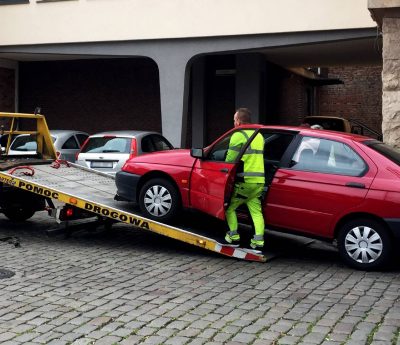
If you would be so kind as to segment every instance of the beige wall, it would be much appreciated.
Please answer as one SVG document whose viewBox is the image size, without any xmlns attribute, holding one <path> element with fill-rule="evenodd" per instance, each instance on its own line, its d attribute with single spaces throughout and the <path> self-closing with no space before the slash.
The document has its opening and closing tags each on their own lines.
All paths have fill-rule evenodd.
<svg viewBox="0 0 400 345">
<path fill-rule="evenodd" d="M 305 31 L 361 28 L 376 27 L 367 8 L 367 0 L 286 0 L 275 1 L 269 0 L 102 0 L 81 0 L 38 3 L 37 0 L 30 0 L 30 4 L 8 5 L 0 5 L 0 45 L 8 45 L 119 40 L 190 37 Z"/>
</svg>

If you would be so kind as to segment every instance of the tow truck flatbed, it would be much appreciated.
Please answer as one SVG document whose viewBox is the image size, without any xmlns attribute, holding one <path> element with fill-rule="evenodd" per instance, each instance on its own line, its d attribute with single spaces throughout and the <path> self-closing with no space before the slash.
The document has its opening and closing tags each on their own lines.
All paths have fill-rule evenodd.
<svg viewBox="0 0 400 345">
<path fill-rule="evenodd" d="M 129 224 L 140 229 L 150 231 L 206 249 L 214 252 L 244 260 L 265 262 L 267 257 L 261 252 L 243 248 L 235 247 L 218 242 L 218 229 L 207 228 L 207 225 L 200 226 L 192 224 L 189 226 L 183 221 L 174 226 L 160 223 L 143 217 L 138 210 L 133 207 L 132 203 L 128 203 L 114 200 L 116 189 L 114 178 L 106 174 L 71 163 L 65 164 L 59 164 L 57 160 L 19 160 L 15 159 L 0 161 L 0 182 L 7 185 L 67 204 L 77 207 L 102 217 Z"/>
</svg>

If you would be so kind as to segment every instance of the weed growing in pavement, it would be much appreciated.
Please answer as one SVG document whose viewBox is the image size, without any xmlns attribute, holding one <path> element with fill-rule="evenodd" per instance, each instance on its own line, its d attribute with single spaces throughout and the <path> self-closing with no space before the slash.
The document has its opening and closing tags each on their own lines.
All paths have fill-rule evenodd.
<svg viewBox="0 0 400 345">
<path fill-rule="evenodd" d="M 392 345 L 396 345 L 398 342 L 399 337 L 400 339 L 400 327 L 398 327 L 397 330 L 394 335 L 391 342 Z"/>
<path fill-rule="evenodd" d="M 375 326 L 369 334 L 367 338 L 366 344 L 369 345 L 372 343 L 373 339 L 374 336 L 378 329 L 381 325 L 382 324 L 382 320 L 377 324 Z"/>
</svg>

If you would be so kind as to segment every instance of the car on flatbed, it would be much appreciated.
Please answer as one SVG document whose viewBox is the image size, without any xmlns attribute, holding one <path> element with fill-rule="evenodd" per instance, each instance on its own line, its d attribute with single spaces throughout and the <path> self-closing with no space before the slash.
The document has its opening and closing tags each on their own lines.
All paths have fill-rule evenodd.
<svg viewBox="0 0 400 345">
<path fill-rule="evenodd" d="M 89 136 L 86 132 L 74 130 L 50 130 L 51 139 L 56 150 L 58 158 L 72 162 L 75 162 L 75 157 L 82 145 Z M 8 154 L 16 156 L 23 155 L 37 155 L 37 143 L 34 135 L 24 134 L 20 134 L 15 137 L 11 143 Z"/>
<path fill-rule="evenodd" d="M 94 169 L 108 174 L 114 176 L 122 167 L 127 159 L 140 155 L 157 151 L 172 150 L 173 146 L 166 138 L 159 133 L 150 131 L 131 130 L 111 131 L 103 132 L 91 135 L 82 146 L 81 151 L 77 154 L 76 163 L 85 167 Z"/>
<path fill-rule="evenodd" d="M 400 237 L 400 153 L 382 142 L 359 135 L 299 127 L 249 125 L 230 130 L 205 149 L 184 149 L 154 153 L 129 159 L 116 176 L 117 199 L 137 202 L 146 217 L 166 223 L 178 215 L 182 208 L 200 211 L 225 220 L 225 210 L 229 202 L 237 168 L 243 155 L 256 133 L 261 133 L 264 138 L 264 159 L 268 191 L 263 201 L 263 211 L 267 228 L 330 241 L 336 240 L 340 255 L 351 266 L 362 269 L 374 269 L 389 262 L 396 242 Z M 254 134 L 242 148 L 236 162 L 226 162 L 225 157 L 231 136 L 236 132 L 245 129 L 254 129 Z"/>
</svg>

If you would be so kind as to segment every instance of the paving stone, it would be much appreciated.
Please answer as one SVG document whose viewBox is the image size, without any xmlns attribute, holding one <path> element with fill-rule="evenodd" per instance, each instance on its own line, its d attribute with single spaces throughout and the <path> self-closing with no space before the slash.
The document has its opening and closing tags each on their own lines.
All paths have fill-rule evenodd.
<svg viewBox="0 0 400 345">
<path fill-rule="evenodd" d="M 326 335 L 321 333 L 320 333 L 313 332 L 309 333 L 302 338 L 302 342 L 303 342 L 311 344 L 319 344 L 324 340 Z"/>
<path fill-rule="evenodd" d="M 119 336 L 115 334 L 110 334 L 107 332 L 99 330 L 94 330 L 96 331 L 90 332 L 90 333 L 86 335 L 86 337 L 91 338 L 95 340 L 98 340 L 108 335 L 114 335 Z"/>
<path fill-rule="evenodd" d="M 400 271 L 366 272 L 353 270 L 338 262 L 336 256 L 321 260 L 321 253 L 326 254 L 324 245 L 318 243 L 312 248 L 305 247 L 306 259 L 299 260 L 299 253 L 292 252 L 266 264 L 243 262 L 223 257 L 149 233 L 133 229 L 126 225 L 114 224 L 112 237 L 95 234 L 76 233 L 69 239 L 48 238 L 42 235 L 43 230 L 54 223 L 46 216 L 35 215 L 29 222 L 29 229 L 22 224 L 10 229 L 10 224 L 0 213 L 0 227 L 2 234 L 19 236 L 25 244 L 18 253 L 0 244 L 0 263 L 24 274 L 12 280 L 0 280 L 0 343 L 11 345 L 39 345 L 40 341 L 59 345 L 68 343 L 72 345 L 105 344 L 145 344 L 240 345 L 297 344 L 352 345 L 365 343 L 371 331 L 376 330 L 371 345 L 390 344 L 399 345 L 400 303 L 398 299 Z"/>
<path fill-rule="evenodd" d="M 297 343 L 300 339 L 300 337 L 294 336 L 284 336 L 278 340 L 279 344 L 280 345 L 292 345 Z"/>
<path fill-rule="evenodd" d="M 4 342 L 11 339 L 16 337 L 17 335 L 16 333 L 8 332 L 6 332 L 2 333 L 4 332 L 0 333 L 0 342 Z"/>
<path fill-rule="evenodd" d="M 256 338 L 257 337 L 253 334 L 245 333 L 240 333 L 235 335 L 234 335 L 232 339 L 230 340 L 233 342 L 237 342 L 241 343 L 248 344 L 252 343 Z"/>
<path fill-rule="evenodd" d="M 120 342 L 121 338 L 116 336 L 106 336 L 100 339 L 95 341 L 94 344 L 95 345 L 108 345 Z"/>
<path fill-rule="evenodd" d="M 165 341 L 165 344 L 178 345 L 182 345 L 188 343 L 188 342 L 190 339 L 191 338 L 183 337 L 179 337 L 175 336 L 170 338 Z"/>
</svg>

